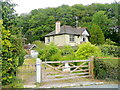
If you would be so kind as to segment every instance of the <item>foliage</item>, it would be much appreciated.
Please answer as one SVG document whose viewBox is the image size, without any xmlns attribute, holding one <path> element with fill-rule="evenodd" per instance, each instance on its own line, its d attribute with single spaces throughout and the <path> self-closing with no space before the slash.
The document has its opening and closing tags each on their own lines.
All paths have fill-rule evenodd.
<svg viewBox="0 0 120 90">
<path fill-rule="evenodd" d="M 109 20 L 106 14 L 105 16 L 105 11 L 100 11 L 98 12 L 93 15 L 92 22 L 98 25 L 99 25 L 103 32 L 106 38 L 108 38 L 108 36 L 110 32 L 108 28 L 110 27 L 108 27 L 111 22 L 110 18 Z"/>
<path fill-rule="evenodd" d="M 8 84 L 13 82 L 16 75 L 16 72 L 18 64 L 18 57 L 16 57 L 16 53 L 12 53 L 17 51 L 16 50 L 14 47 L 13 43 L 10 43 L 12 42 L 8 39 L 12 36 L 11 35 L 9 30 L 5 30 L 3 27 L 2 34 L 2 57 L 3 55 L 2 60 L 2 83 L 3 85 Z"/>
<path fill-rule="evenodd" d="M 1 33 L 2 35 L 2 51 L 1 49 L 2 53 L 2 85 L 6 85 L 11 83 L 15 80 L 16 76 L 16 71 L 18 66 L 22 65 L 22 64 L 24 61 L 24 52 L 21 35 L 20 30 L 22 30 L 18 28 L 16 24 L 17 24 L 16 21 L 16 15 L 12 13 L 14 13 L 14 9 L 13 9 L 15 5 L 10 2 L 11 1 L 4 1 L 6 2 L 2 2 L 2 14 L 3 18 L 2 18 L 3 20 Z"/>
<path fill-rule="evenodd" d="M 62 53 L 58 52 L 54 54 L 50 57 L 50 61 L 61 61 L 63 59 L 61 54 Z"/>
<path fill-rule="evenodd" d="M 50 60 L 50 57 L 58 52 L 58 48 L 55 44 L 54 46 L 54 43 L 51 43 L 47 45 L 43 48 L 45 49 L 41 49 L 37 52 L 39 52 L 39 56 L 38 57 L 43 60 L 48 59 L 46 60 Z"/>
<path fill-rule="evenodd" d="M 71 60 L 75 60 L 76 58 L 74 54 L 69 54 L 65 56 L 63 56 L 61 60 L 64 61 Z"/>
<path fill-rule="evenodd" d="M 105 42 L 104 38 L 105 40 L 104 35 L 101 28 L 97 25 L 96 24 L 92 24 L 92 26 L 90 30 L 90 36 L 91 34 L 90 41 L 92 44 L 100 45 L 98 44 L 104 44 L 104 40 Z"/>
<path fill-rule="evenodd" d="M 99 48 L 94 45 L 92 45 L 92 44 L 88 42 L 89 43 L 84 43 L 79 46 L 79 48 L 75 53 L 76 58 L 81 59 L 87 59 L 91 56 L 100 56 L 101 54 L 101 52 Z"/>
<path fill-rule="evenodd" d="M 63 47 L 61 50 L 61 54 L 64 56 L 70 54 L 74 54 L 74 51 L 72 47 L 70 46 L 66 46 L 68 45 L 64 46 Z"/>
<path fill-rule="evenodd" d="M 45 45 L 42 41 L 37 40 L 31 43 L 34 44 L 38 47 L 35 49 L 42 49 L 46 46 Z"/>
<path fill-rule="evenodd" d="M 111 39 L 106 39 L 105 44 L 108 45 L 115 45 L 116 43 L 110 40 Z"/>
<path fill-rule="evenodd" d="M 2 88 L 24 88 L 23 81 L 19 79 L 15 78 L 13 82 L 11 84 L 7 85 L 2 85 Z"/>
<path fill-rule="evenodd" d="M 120 46 L 108 45 L 100 45 L 99 48 L 100 48 L 103 55 L 104 56 L 109 56 L 120 57 Z"/>
<path fill-rule="evenodd" d="M 64 5 L 54 8 L 49 8 L 41 9 L 43 8 L 33 10 L 28 14 L 23 14 L 18 17 L 18 26 L 23 27 L 22 32 L 27 39 L 28 39 L 27 42 L 32 42 L 36 40 L 44 41 L 44 35 L 48 34 L 49 33 L 54 30 L 55 30 L 55 23 L 56 21 L 60 21 L 62 26 L 63 25 L 65 24 L 71 26 L 76 27 L 76 22 L 76 18 L 74 17 L 78 17 L 77 20 L 78 20 L 78 24 L 77 26 L 82 26 L 86 23 L 89 23 L 84 27 L 87 27 L 90 33 L 90 31 L 88 27 L 93 25 L 89 24 L 92 23 L 93 23 L 99 26 L 103 33 L 106 39 L 110 38 L 113 41 L 118 43 L 120 41 L 119 38 L 118 28 L 117 26 L 119 25 L 118 18 L 118 8 L 119 4 L 117 2 L 113 2 L 115 3 L 107 4 L 94 3 L 90 5 L 88 5 L 86 6 L 81 4 L 77 4 L 72 6 Z M 97 28 L 96 33 L 98 30 Z M 32 38 L 31 36 L 32 34 Z"/>
<path fill-rule="evenodd" d="M 118 80 L 118 72 L 119 68 L 118 63 L 118 59 L 110 58 L 98 58 L 94 60 L 94 66 L 95 66 L 94 70 L 95 78 L 99 79 L 108 80 Z"/>
</svg>

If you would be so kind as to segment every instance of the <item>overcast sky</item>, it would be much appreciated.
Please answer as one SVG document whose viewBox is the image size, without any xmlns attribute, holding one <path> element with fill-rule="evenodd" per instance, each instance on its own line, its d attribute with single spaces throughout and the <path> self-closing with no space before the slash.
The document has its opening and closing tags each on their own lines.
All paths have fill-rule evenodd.
<svg viewBox="0 0 120 90">
<path fill-rule="evenodd" d="M 20 14 L 23 13 L 27 13 L 34 9 L 43 8 L 51 7 L 55 7 L 63 5 L 63 4 L 71 6 L 75 4 L 80 4 L 87 5 L 93 3 L 111 3 L 115 1 L 119 2 L 118 1 L 120 0 L 11 0 L 13 4 L 14 3 L 19 5 L 15 7 L 16 12 Z"/>
</svg>

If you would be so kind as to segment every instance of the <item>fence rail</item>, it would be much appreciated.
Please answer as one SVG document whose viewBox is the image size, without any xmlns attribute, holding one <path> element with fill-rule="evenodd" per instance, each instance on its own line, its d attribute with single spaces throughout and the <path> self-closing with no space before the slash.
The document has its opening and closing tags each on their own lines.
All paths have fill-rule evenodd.
<svg viewBox="0 0 120 90">
<path fill-rule="evenodd" d="M 71 60 L 69 61 L 52 61 L 42 62 L 43 64 L 46 63 L 64 63 L 77 62 L 87 62 L 92 60 Z"/>
</svg>

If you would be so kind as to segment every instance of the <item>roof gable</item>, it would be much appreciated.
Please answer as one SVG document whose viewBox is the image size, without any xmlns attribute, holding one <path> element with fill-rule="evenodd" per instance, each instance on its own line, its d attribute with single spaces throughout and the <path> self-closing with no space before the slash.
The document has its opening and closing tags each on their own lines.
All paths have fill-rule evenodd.
<svg viewBox="0 0 120 90">
<path fill-rule="evenodd" d="M 87 30 L 84 30 L 82 34 L 83 35 L 89 36 L 89 32 L 88 34 Z"/>
</svg>

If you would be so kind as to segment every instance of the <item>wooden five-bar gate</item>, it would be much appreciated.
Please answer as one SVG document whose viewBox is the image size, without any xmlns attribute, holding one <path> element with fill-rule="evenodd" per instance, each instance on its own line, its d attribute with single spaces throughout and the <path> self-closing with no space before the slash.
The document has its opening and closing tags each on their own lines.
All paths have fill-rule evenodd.
<svg viewBox="0 0 120 90">
<path fill-rule="evenodd" d="M 71 79 L 85 77 L 92 77 L 92 78 L 94 77 L 93 72 L 93 59 L 91 58 L 92 59 L 84 60 L 78 60 L 62 61 L 52 61 L 42 62 L 43 66 L 42 64 L 42 73 L 44 73 L 42 77 L 42 81 L 46 81 L 57 80 L 62 80 Z"/>
<path fill-rule="evenodd" d="M 93 72 L 93 57 L 89 58 L 91 59 L 85 60 L 77 60 L 61 61 L 47 61 L 43 62 L 38 58 L 36 59 L 36 63 L 31 65 L 23 65 L 22 68 L 19 69 L 18 77 L 21 77 L 24 81 L 31 82 L 36 82 L 40 83 L 46 81 L 61 80 L 71 79 L 85 77 L 89 77 L 93 78 L 94 77 Z"/>
</svg>

